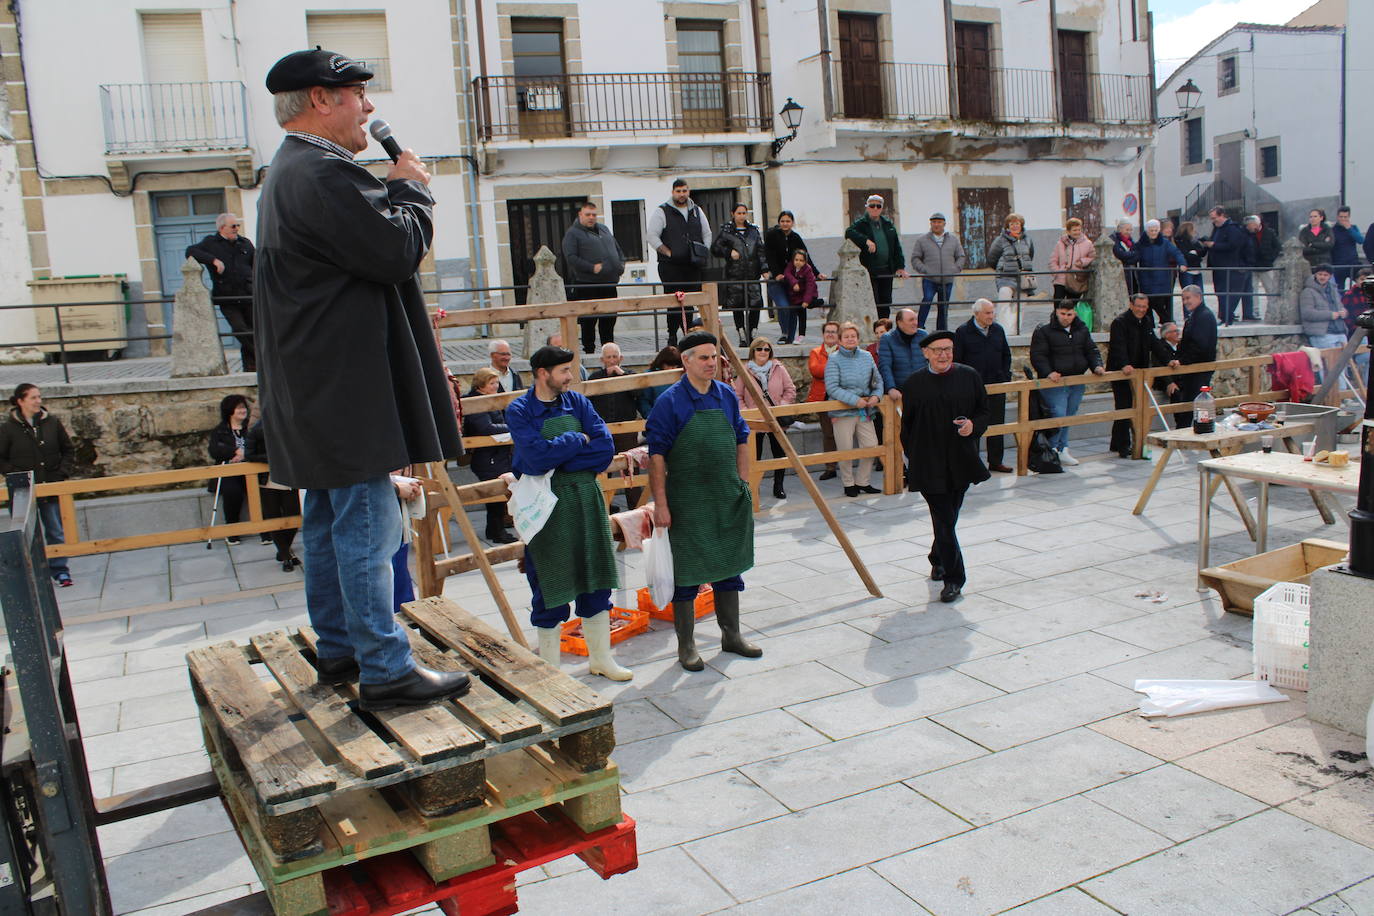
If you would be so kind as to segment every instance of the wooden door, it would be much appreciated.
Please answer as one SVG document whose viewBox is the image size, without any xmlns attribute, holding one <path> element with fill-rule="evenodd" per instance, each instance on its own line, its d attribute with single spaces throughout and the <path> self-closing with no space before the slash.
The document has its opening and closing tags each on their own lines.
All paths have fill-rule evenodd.
<svg viewBox="0 0 1374 916">
<path fill-rule="evenodd" d="M 1065 219 L 1076 217 L 1082 220 L 1084 233 L 1089 239 L 1096 240 L 1102 233 L 1101 214 L 1101 189 L 1095 185 L 1065 187 Z"/>
<path fill-rule="evenodd" d="M 863 189 L 848 189 L 846 201 L 847 206 L 845 222 L 846 227 L 856 219 L 866 215 L 866 201 L 869 196 L 876 194 L 884 198 L 884 207 L 883 214 L 897 226 L 900 232 L 901 225 L 899 221 L 895 189 L 890 187 L 875 186 Z"/>
<path fill-rule="evenodd" d="M 994 120 L 994 109 L 990 41 L 990 25 L 983 23 L 955 22 L 956 83 L 958 98 L 958 118 L 965 120 Z"/>
<path fill-rule="evenodd" d="M 1220 202 L 1231 202 L 1241 198 L 1242 172 L 1242 141 L 1218 143 L 1218 180 L 1221 184 L 1217 198 Z"/>
<path fill-rule="evenodd" d="M 1088 33 L 1061 29 L 1058 33 L 1061 119 L 1067 121 L 1091 121 L 1088 68 Z"/>
<path fill-rule="evenodd" d="M 526 304 L 528 291 L 523 288 L 534 274 L 535 267 L 533 259 L 541 247 L 548 246 L 556 257 L 556 269 L 560 276 L 567 278 L 569 274 L 562 250 L 562 240 L 568 229 L 577 218 L 580 203 L 586 198 L 567 198 L 511 200 L 507 202 L 512 282 L 517 288 L 515 292 L 516 304 Z"/>
<path fill-rule="evenodd" d="M 563 54 L 563 21 L 559 19 L 532 19 L 512 18 L 512 59 L 515 82 L 515 103 L 518 110 L 520 137 L 530 139 L 569 136 L 568 106 L 568 91 Z"/>
<path fill-rule="evenodd" d="M 967 264 L 974 269 L 980 269 L 986 266 L 988 248 L 1002 230 L 1004 220 L 1011 212 L 1009 190 L 1005 188 L 958 188 L 957 193 L 958 215 L 958 229 L 966 254 Z"/>
<path fill-rule="evenodd" d="M 217 230 L 217 217 L 225 208 L 224 192 L 219 189 L 191 192 L 158 192 L 151 197 L 151 208 L 162 295 L 171 297 L 181 288 L 183 280 L 181 269 L 186 259 L 185 249 Z M 166 306 L 164 314 L 168 334 L 172 331 L 175 309 Z M 216 309 L 217 322 L 222 336 L 230 333 L 229 324 Z M 208 267 L 202 271 L 202 281 L 208 290 L 212 284 Z"/>
<path fill-rule="evenodd" d="M 711 233 L 704 241 L 709 247 L 717 229 L 723 224 L 730 220 L 733 207 L 739 198 L 738 191 L 731 189 L 692 189 L 691 198 L 705 215 L 711 228 Z M 724 279 L 724 265 L 722 260 L 712 257 L 703 271 L 703 280 L 710 281 Z"/>
<path fill-rule="evenodd" d="M 839 13 L 839 43 L 844 116 L 848 118 L 882 118 L 884 112 L 879 49 L 877 16 Z"/>
</svg>

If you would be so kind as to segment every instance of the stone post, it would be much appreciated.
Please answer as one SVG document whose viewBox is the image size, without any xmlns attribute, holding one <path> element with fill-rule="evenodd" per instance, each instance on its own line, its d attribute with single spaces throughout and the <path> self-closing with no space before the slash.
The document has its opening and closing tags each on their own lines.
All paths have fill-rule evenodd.
<svg viewBox="0 0 1374 916">
<path fill-rule="evenodd" d="M 839 249 L 839 265 L 836 269 L 831 287 L 832 306 L 829 312 L 829 319 L 843 323 L 847 321 L 855 323 L 860 329 L 860 345 L 865 346 L 873 340 L 872 325 L 877 315 L 871 281 L 867 269 L 860 263 L 859 250 L 852 241 L 846 239 Z"/>
<path fill-rule="evenodd" d="M 1298 302 L 1301 292 L 1311 275 L 1310 265 L 1302 255 L 1302 247 L 1297 238 L 1289 238 L 1283 245 L 1281 254 L 1274 266 L 1282 271 L 1278 296 L 1270 299 L 1265 304 L 1265 316 L 1267 324 L 1290 325 L 1299 324 Z"/>
<path fill-rule="evenodd" d="M 1123 265 L 1113 254 L 1113 244 L 1108 234 L 1104 234 L 1095 244 L 1095 255 L 1088 289 L 1089 301 L 1093 304 L 1094 316 L 1094 331 L 1106 331 L 1115 316 L 1126 309 L 1128 292 Z"/>
<path fill-rule="evenodd" d="M 536 270 L 529 281 L 527 293 L 527 304 L 546 304 L 561 303 L 566 300 L 566 292 L 563 280 L 555 269 L 556 257 L 547 246 L 542 246 L 534 258 Z M 561 323 L 556 319 L 540 319 L 525 323 L 523 335 L 523 353 L 526 359 L 536 350 L 545 345 L 545 341 L 550 334 L 561 333 Z M 573 349 L 580 345 L 578 341 L 564 341 L 564 348 Z"/>
<path fill-rule="evenodd" d="M 227 367 L 222 344 L 219 337 L 216 317 L 210 294 L 201 280 L 202 266 L 193 259 L 187 258 L 181 269 L 183 280 L 180 290 L 176 293 L 173 306 L 174 326 L 172 345 L 172 377 L 198 377 L 227 375 Z"/>
</svg>

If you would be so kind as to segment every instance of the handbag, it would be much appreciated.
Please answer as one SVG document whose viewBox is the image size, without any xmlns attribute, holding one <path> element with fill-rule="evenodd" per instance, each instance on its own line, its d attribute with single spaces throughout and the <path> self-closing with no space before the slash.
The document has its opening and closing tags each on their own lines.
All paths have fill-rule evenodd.
<svg viewBox="0 0 1374 916">
<path fill-rule="evenodd" d="M 1037 281 L 1035 276 L 1031 274 L 1027 274 L 1023 261 L 1019 253 L 1016 256 L 1020 273 L 1019 284 L 1020 290 L 1024 292 L 1034 292 L 1037 288 Z"/>
<path fill-rule="evenodd" d="M 694 241 L 689 239 L 689 259 L 693 267 L 702 267 L 706 265 L 710 257 L 710 250 L 708 245 L 703 242 Z M 694 206 L 687 216 L 688 226 L 692 225 L 694 221 L 699 222 L 699 209 Z"/>
</svg>

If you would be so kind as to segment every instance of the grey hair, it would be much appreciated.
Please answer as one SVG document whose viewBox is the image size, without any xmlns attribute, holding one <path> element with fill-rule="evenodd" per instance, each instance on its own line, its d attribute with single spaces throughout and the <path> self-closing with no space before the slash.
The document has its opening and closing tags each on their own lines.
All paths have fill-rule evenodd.
<svg viewBox="0 0 1374 916">
<path fill-rule="evenodd" d="M 238 219 L 237 215 L 231 212 L 226 212 L 218 214 L 216 221 L 216 229 L 222 228 L 227 223 L 237 221 Z"/>
<path fill-rule="evenodd" d="M 1179 325 L 1175 322 L 1172 321 L 1164 323 L 1161 327 L 1161 333 L 1166 334 L 1171 330 L 1179 330 Z"/>
<path fill-rule="evenodd" d="M 1247 224 L 1256 223 L 1262 223 L 1261 218 L 1257 215 L 1252 214 L 1246 217 L 1244 222 Z"/>
<path fill-rule="evenodd" d="M 1147 230 L 1152 227 L 1157 229 L 1161 228 L 1161 222 L 1157 219 L 1150 219 L 1145 223 L 1145 227 Z"/>
<path fill-rule="evenodd" d="M 919 317 L 914 309 L 908 308 L 900 308 L 896 313 L 895 318 L 900 318 L 903 313 L 910 313 L 914 317 Z"/>
<path fill-rule="evenodd" d="M 1134 224 L 1131 220 L 1127 219 L 1122 219 L 1117 221 L 1116 226 L 1117 230 L 1119 230 L 1124 226 L 1134 228 Z"/>
<path fill-rule="evenodd" d="M 509 348 L 509 345 L 507 341 L 500 339 L 494 339 L 489 342 L 488 347 L 488 354 L 490 355 L 495 353 L 498 346 L 504 345 Z"/>
<path fill-rule="evenodd" d="M 617 343 L 613 342 L 608 342 L 603 344 L 601 350 L 604 355 L 611 347 L 617 353 L 621 353 L 621 349 Z"/>
<path fill-rule="evenodd" d="M 1196 295 L 1200 300 L 1203 296 L 1203 291 L 1198 285 L 1187 285 L 1180 291 L 1183 293 L 1190 293 Z"/>
<path fill-rule="evenodd" d="M 991 307 L 995 308 L 995 304 L 990 300 L 986 298 L 979 298 L 972 305 L 971 311 L 975 313 L 984 307 Z"/>
<path fill-rule="evenodd" d="M 311 104 L 309 87 L 277 93 L 273 95 L 273 104 L 274 114 L 279 126 L 284 126 L 299 117 L 309 109 Z"/>
</svg>

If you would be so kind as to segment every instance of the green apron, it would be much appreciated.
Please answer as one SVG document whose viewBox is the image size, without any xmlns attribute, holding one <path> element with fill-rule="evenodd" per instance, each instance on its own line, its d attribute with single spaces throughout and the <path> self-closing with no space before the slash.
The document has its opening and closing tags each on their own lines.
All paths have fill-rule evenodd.
<svg viewBox="0 0 1374 916">
<path fill-rule="evenodd" d="M 749 486 L 738 476 L 736 433 L 721 409 L 695 411 L 665 457 L 667 497 L 672 520 L 669 532 L 673 556 L 675 585 L 681 587 L 720 581 L 741 574 L 752 567 L 754 546 L 752 500 Z"/>
<path fill-rule="evenodd" d="M 592 471 L 554 471 L 550 485 L 558 501 L 547 522 L 526 547 L 534 561 L 536 574 L 545 607 L 552 608 L 570 603 L 579 595 L 619 587 L 610 528 L 601 489 Z M 541 435 L 548 440 L 568 431 L 582 432 L 581 424 L 573 415 L 565 414 L 545 421 L 541 428 Z"/>
</svg>

